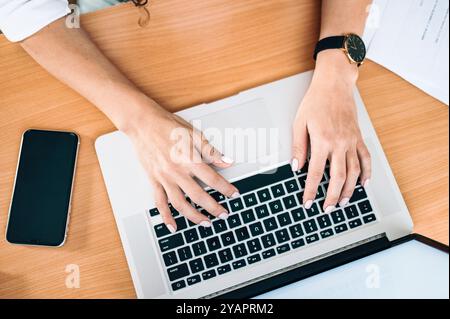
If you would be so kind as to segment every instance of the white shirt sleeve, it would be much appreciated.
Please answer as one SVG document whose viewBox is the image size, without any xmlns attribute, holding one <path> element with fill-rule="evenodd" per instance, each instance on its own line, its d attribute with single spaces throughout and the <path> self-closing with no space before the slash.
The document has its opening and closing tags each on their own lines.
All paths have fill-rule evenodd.
<svg viewBox="0 0 450 319">
<path fill-rule="evenodd" d="M 23 40 L 28 37 L 37 32 L 49 24 L 62 17 L 70 13 L 67 0 L 0 0 L 0 29 L 9 41 L 15 42 Z"/>
</svg>

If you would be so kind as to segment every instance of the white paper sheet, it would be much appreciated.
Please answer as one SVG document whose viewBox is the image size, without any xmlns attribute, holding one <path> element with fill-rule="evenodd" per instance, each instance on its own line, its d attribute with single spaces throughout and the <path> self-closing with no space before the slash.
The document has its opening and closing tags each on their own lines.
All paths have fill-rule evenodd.
<svg viewBox="0 0 450 319">
<path fill-rule="evenodd" d="M 374 0 L 365 30 L 364 39 L 368 47 L 368 58 L 394 72 L 424 91 L 449 106 L 449 0 Z"/>
</svg>

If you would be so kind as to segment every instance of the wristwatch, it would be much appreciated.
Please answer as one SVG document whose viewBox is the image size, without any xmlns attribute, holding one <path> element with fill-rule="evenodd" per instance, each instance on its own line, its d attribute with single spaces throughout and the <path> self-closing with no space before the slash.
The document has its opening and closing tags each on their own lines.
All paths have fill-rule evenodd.
<svg viewBox="0 0 450 319">
<path fill-rule="evenodd" d="M 324 50 L 331 49 L 341 49 L 345 53 L 349 60 L 353 64 L 357 64 L 358 67 L 363 64 L 366 56 L 366 47 L 363 40 L 358 35 L 354 34 L 348 34 L 341 36 L 333 36 L 321 39 L 317 44 L 314 53 L 314 60 L 316 60 L 318 53 Z"/>
</svg>

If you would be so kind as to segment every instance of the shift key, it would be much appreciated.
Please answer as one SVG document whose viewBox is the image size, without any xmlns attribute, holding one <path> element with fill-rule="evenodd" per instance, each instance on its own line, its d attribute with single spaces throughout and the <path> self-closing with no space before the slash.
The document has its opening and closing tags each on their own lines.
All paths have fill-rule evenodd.
<svg viewBox="0 0 450 319">
<path fill-rule="evenodd" d="M 162 252 L 164 252 L 180 246 L 184 245 L 184 240 L 181 234 L 179 233 L 163 239 L 159 240 L 159 245 Z"/>
</svg>

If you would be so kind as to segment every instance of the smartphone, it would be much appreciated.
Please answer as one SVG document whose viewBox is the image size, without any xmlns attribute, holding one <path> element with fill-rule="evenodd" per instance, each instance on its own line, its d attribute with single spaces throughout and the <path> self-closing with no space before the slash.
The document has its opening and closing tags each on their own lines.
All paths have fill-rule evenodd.
<svg viewBox="0 0 450 319">
<path fill-rule="evenodd" d="M 60 247 L 65 241 L 69 219 L 70 206 L 79 144 L 79 136 L 72 132 L 51 131 L 31 129 L 23 133 L 13 191 L 7 224 L 6 239 L 9 243 L 17 244 Z"/>
</svg>

